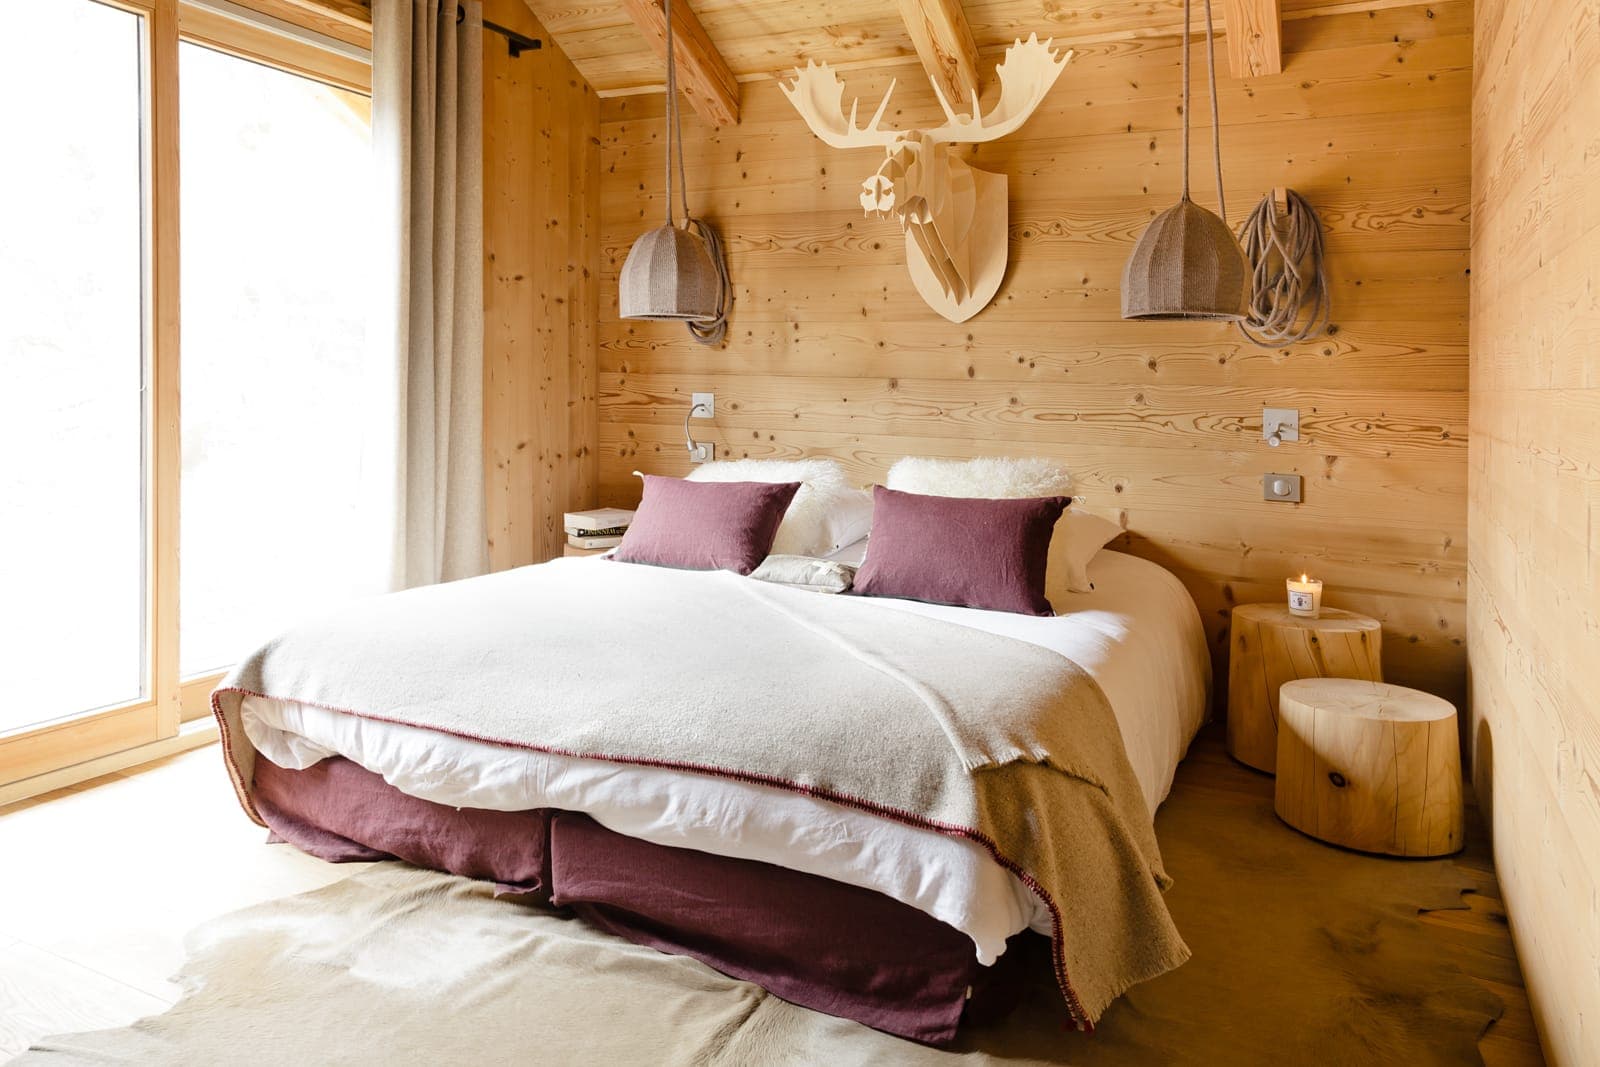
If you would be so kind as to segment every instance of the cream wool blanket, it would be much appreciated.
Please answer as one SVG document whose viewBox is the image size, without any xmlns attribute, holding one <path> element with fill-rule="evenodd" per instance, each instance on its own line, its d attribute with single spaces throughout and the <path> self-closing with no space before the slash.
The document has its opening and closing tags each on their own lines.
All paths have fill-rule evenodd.
<svg viewBox="0 0 1600 1067">
<path fill-rule="evenodd" d="M 1074 1018 L 1088 1025 L 1127 987 L 1172 969 L 1189 957 L 1160 896 L 1167 883 L 1148 811 L 1108 704 L 1092 677 L 1057 652 L 938 620 L 885 611 L 868 600 L 780 588 L 723 572 L 688 572 L 609 562 L 560 561 L 356 602 L 279 636 L 238 666 L 212 696 L 230 771 L 244 808 L 259 822 L 250 797 L 255 754 L 240 723 L 240 704 L 247 694 L 288 700 L 491 742 L 609 761 L 673 767 L 785 787 L 977 841 L 1043 899 L 1053 914 L 1056 976 Z"/>
</svg>

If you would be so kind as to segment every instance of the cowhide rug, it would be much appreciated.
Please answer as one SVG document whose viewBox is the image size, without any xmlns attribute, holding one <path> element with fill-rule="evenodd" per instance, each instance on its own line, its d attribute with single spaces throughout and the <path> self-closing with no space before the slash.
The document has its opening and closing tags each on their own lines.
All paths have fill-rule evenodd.
<svg viewBox="0 0 1600 1067">
<path fill-rule="evenodd" d="M 1136 988 L 1110 1009 L 1093 1035 L 1068 1032 L 1045 964 L 1030 997 L 1004 1022 L 968 1030 L 960 1049 L 941 1053 L 795 1006 L 695 962 L 624 943 L 573 920 L 492 896 L 488 886 L 386 863 L 321 890 L 260 905 L 210 922 L 190 934 L 188 960 L 178 979 L 187 993 L 172 1010 L 122 1029 L 49 1038 L 17 1064 L 133 1063 L 412 1064 L 486 1063 L 707 1064 L 941 1064 L 959 1059 L 1027 1064 L 1447 1064 L 1480 1062 L 1475 1041 L 1502 1010 L 1498 999 L 1463 976 L 1417 916 L 1420 910 L 1458 906 L 1466 878 L 1447 861 L 1399 861 L 1356 855 L 1313 842 L 1277 822 L 1259 778 L 1213 759 L 1203 778 L 1186 773 L 1156 821 L 1168 868 L 1176 879 L 1168 904 L 1195 957 L 1178 971 Z"/>
</svg>

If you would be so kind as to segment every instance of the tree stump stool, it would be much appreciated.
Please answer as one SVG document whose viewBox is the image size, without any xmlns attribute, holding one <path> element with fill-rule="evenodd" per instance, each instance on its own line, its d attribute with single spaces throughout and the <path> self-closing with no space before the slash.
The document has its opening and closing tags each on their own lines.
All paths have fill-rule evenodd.
<svg viewBox="0 0 1600 1067">
<path fill-rule="evenodd" d="M 1227 728 L 1227 749 L 1234 758 L 1251 767 L 1273 774 L 1276 762 L 1279 689 L 1284 682 L 1300 678 L 1339 677 L 1381 681 L 1381 624 L 1375 619 L 1354 612 L 1324 608 L 1318 618 L 1294 617 L 1283 604 L 1246 604 L 1234 608 L 1231 620 Z"/>
<path fill-rule="evenodd" d="M 1275 810 L 1284 823 L 1318 839 L 1362 851 L 1414 857 L 1440 856 L 1458 851 L 1463 846 L 1462 782 L 1455 708 L 1446 700 L 1404 687 L 1359 680 L 1322 678 L 1284 683 L 1280 693 Z"/>
</svg>

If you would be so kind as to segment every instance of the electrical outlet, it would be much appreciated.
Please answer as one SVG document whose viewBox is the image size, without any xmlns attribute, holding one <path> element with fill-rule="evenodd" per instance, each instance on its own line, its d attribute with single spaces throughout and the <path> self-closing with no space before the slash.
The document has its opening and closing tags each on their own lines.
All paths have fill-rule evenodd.
<svg viewBox="0 0 1600 1067">
<path fill-rule="evenodd" d="M 1291 502 L 1302 502 L 1302 477 L 1297 474 L 1268 473 L 1262 476 L 1263 496 L 1264 501 Z"/>
<path fill-rule="evenodd" d="M 691 464 L 703 464 L 715 459 L 715 447 L 713 443 L 707 442 L 696 442 L 693 448 L 688 451 Z"/>
<path fill-rule="evenodd" d="M 1276 447 L 1283 442 L 1297 442 L 1300 438 L 1299 412 L 1295 409 L 1287 409 L 1263 408 L 1263 439 L 1270 447 Z"/>
<path fill-rule="evenodd" d="M 694 392 L 691 397 L 691 405 L 692 417 L 709 419 L 715 417 L 715 394 L 708 392 Z"/>
</svg>

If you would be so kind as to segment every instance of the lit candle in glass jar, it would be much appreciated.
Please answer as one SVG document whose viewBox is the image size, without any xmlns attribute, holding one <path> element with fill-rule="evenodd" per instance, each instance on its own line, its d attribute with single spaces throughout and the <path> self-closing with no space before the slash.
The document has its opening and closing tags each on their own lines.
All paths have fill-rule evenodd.
<svg viewBox="0 0 1600 1067">
<path fill-rule="evenodd" d="M 1315 618 L 1319 616 L 1324 582 L 1318 579 L 1312 579 L 1303 573 L 1299 578 L 1288 578 L 1287 583 L 1288 606 L 1290 613 L 1296 616 Z"/>
</svg>

